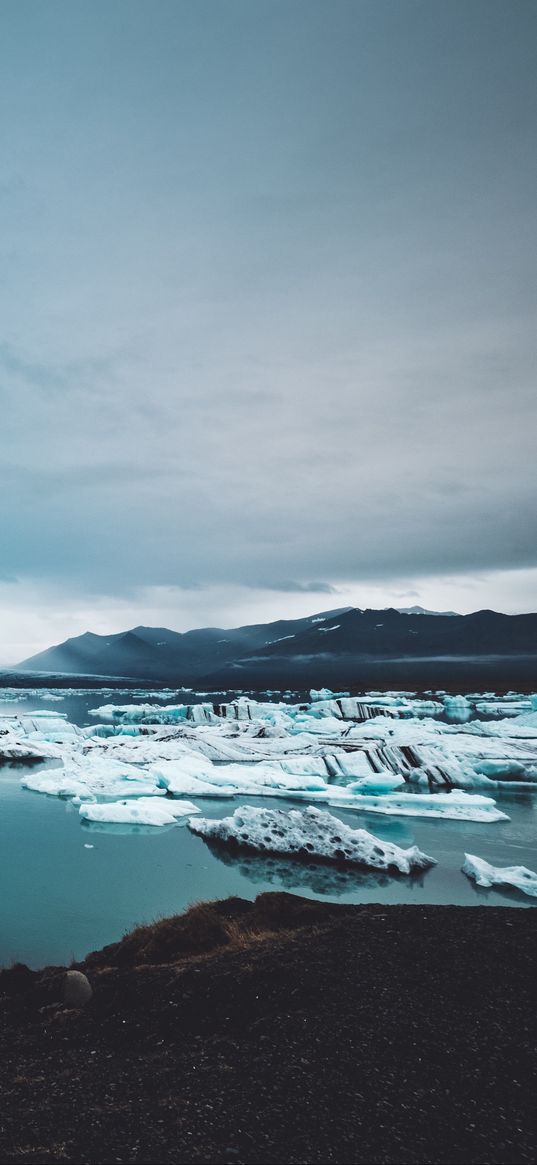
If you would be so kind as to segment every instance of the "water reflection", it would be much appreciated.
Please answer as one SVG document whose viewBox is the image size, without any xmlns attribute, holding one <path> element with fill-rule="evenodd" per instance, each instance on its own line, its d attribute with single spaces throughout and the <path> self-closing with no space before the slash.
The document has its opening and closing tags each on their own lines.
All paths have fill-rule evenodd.
<svg viewBox="0 0 537 1165">
<path fill-rule="evenodd" d="M 360 804 L 357 796 L 354 803 L 348 804 L 329 803 L 329 812 L 340 818 L 353 829 L 362 828 L 369 833 L 395 844 L 403 848 L 407 848 L 415 843 L 415 825 L 418 818 L 401 818 L 373 812 L 369 812 Z"/>
<path fill-rule="evenodd" d="M 477 896 L 481 898 L 483 905 L 495 904 L 490 902 L 490 898 L 491 894 L 497 896 L 506 900 L 506 905 L 525 905 L 529 907 L 537 905 L 536 899 L 514 886 L 504 885 L 495 885 L 488 887 L 481 886 L 476 883 L 474 879 L 471 879 L 472 886 Z"/>
<path fill-rule="evenodd" d="M 536 803 L 535 794 L 537 791 L 537 784 L 524 788 L 510 788 L 508 782 L 503 782 L 501 788 L 494 790 L 493 795 L 499 805 L 508 804 L 518 804 L 533 809 Z"/>
<path fill-rule="evenodd" d="M 203 838 L 204 842 L 215 858 L 255 884 L 275 885 L 290 890 L 305 888 L 316 894 L 335 896 L 351 894 L 355 896 L 362 891 L 369 891 L 392 886 L 396 882 L 412 882 L 413 886 L 423 886 L 425 871 L 418 871 L 410 877 L 397 872 L 391 873 L 381 870 L 362 870 L 357 867 L 349 868 L 278 855 L 272 856 L 236 850 L 230 851 L 219 843 Z"/>
</svg>

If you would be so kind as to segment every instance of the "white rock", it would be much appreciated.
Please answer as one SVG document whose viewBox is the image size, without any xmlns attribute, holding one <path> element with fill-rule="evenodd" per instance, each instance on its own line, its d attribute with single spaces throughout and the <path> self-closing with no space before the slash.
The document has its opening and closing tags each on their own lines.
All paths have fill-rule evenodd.
<svg viewBox="0 0 537 1165">
<path fill-rule="evenodd" d="M 93 993 L 91 985 L 86 975 L 81 972 L 74 970 L 68 970 L 66 973 L 63 986 L 63 995 L 65 1005 L 70 1008 L 80 1008 L 86 1005 L 92 997 Z"/>
</svg>

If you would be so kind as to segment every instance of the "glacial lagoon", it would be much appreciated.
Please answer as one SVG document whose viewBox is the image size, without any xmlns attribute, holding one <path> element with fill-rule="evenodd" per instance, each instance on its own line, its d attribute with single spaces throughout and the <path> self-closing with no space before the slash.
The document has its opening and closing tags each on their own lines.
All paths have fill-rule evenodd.
<svg viewBox="0 0 537 1165">
<path fill-rule="evenodd" d="M 37 769 L 47 772 L 62 763 L 56 758 L 37 765 L 3 764 L 0 768 L 0 858 L 3 892 L 0 904 L 0 964 L 21 960 L 34 967 L 81 958 L 90 951 L 116 940 L 135 925 L 181 911 L 195 901 L 233 895 L 251 898 L 266 890 L 284 890 L 307 896 L 342 902 L 421 903 L 531 907 L 535 901 L 512 889 L 481 889 L 461 872 L 465 852 L 481 856 L 493 865 L 537 867 L 537 788 L 514 788 L 506 781 L 490 793 L 509 819 L 490 823 L 387 816 L 331 805 L 329 811 L 354 829 L 362 827 L 383 840 L 405 848 L 415 845 L 437 859 L 437 866 L 411 877 L 395 876 L 382 871 L 347 869 L 315 862 L 306 864 L 283 856 L 233 852 L 212 847 L 190 832 L 185 824 L 156 828 L 138 825 L 108 825 L 82 821 L 73 801 L 29 791 L 20 780 Z M 71 723 L 96 728 L 90 712 L 105 702 L 101 693 L 63 694 L 12 694 L 0 703 L 3 720 L 49 710 L 52 718 L 61 710 Z M 235 797 L 197 799 L 204 817 L 227 817 L 240 805 L 267 806 L 266 798 L 241 794 Z M 112 696 L 120 706 L 147 702 L 148 694 L 126 692 Z M 288 797 L 271 796 L 270 809 L 297 807 Z M 168 692 L 159 701 L 170 702 Z"/>
</svg>

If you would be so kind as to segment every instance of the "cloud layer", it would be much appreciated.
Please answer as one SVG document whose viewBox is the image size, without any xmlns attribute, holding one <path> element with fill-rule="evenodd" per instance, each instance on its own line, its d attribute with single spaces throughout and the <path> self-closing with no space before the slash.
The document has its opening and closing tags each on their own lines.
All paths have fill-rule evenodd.
<svg viewBox="0 0 537 1165">
<path fill-rule="evenodd" d="M 479 0 L 470 5 L 321 2 L 160 3 L 158 21 L 149 3 L 105 0 L 82 9 L 61 0 L 52 6 L 10 6 L 0 55 L 5 100 L 0 111 L 4 159 L 0 198 L 1 559 L 0 574 L 68 605 L 80 594 L 92 596 L 96 618 L 104 595 L 126 602 L 152 588 L 274 592 L 283 614 L 290 596 L 398 589 L 418 579 L 464 578 L 537 566 L 534 487 L 535 377 L 534 279 L 535 87 L 533 53 L 535 6 Z"/>
</svg>

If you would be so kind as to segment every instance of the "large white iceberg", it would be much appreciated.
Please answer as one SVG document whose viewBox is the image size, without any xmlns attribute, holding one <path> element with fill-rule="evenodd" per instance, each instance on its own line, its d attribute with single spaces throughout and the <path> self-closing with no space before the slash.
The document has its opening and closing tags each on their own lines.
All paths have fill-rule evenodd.
<svg viewBox="0 0 537 1165">
<path fill-rule="evenodd" d="M 217 821 L 204 818 L 190 820 L 188 824 L 191 831 L 207 839 L 266 853 L 288 854 L 304 858 L 320 858 L 331 861 L 388 870 L 396 870 L 404 874 L 425 869 L 435 864 L 435 859 L 423 853 L 415 846 L 405 850 L 392 843 L 386 842 L 361 829 L 354 830 L 327 812 L 310 806 L 304 810 L 284 811 L 242 806 L 232 816 Z"/>
<path fill-rule="evenodd" d="M 475 880 L 477 885 L 488 888 L 497 885 L 506 885 L 517 889 L 532 897 L 537 897 L 537 873 L 523 866 L 501 867 L 495 867 L 483 859 L 471 854 L 465 854 L 465 859 L 462 870 L 467 876 Z"/>
</svg>

